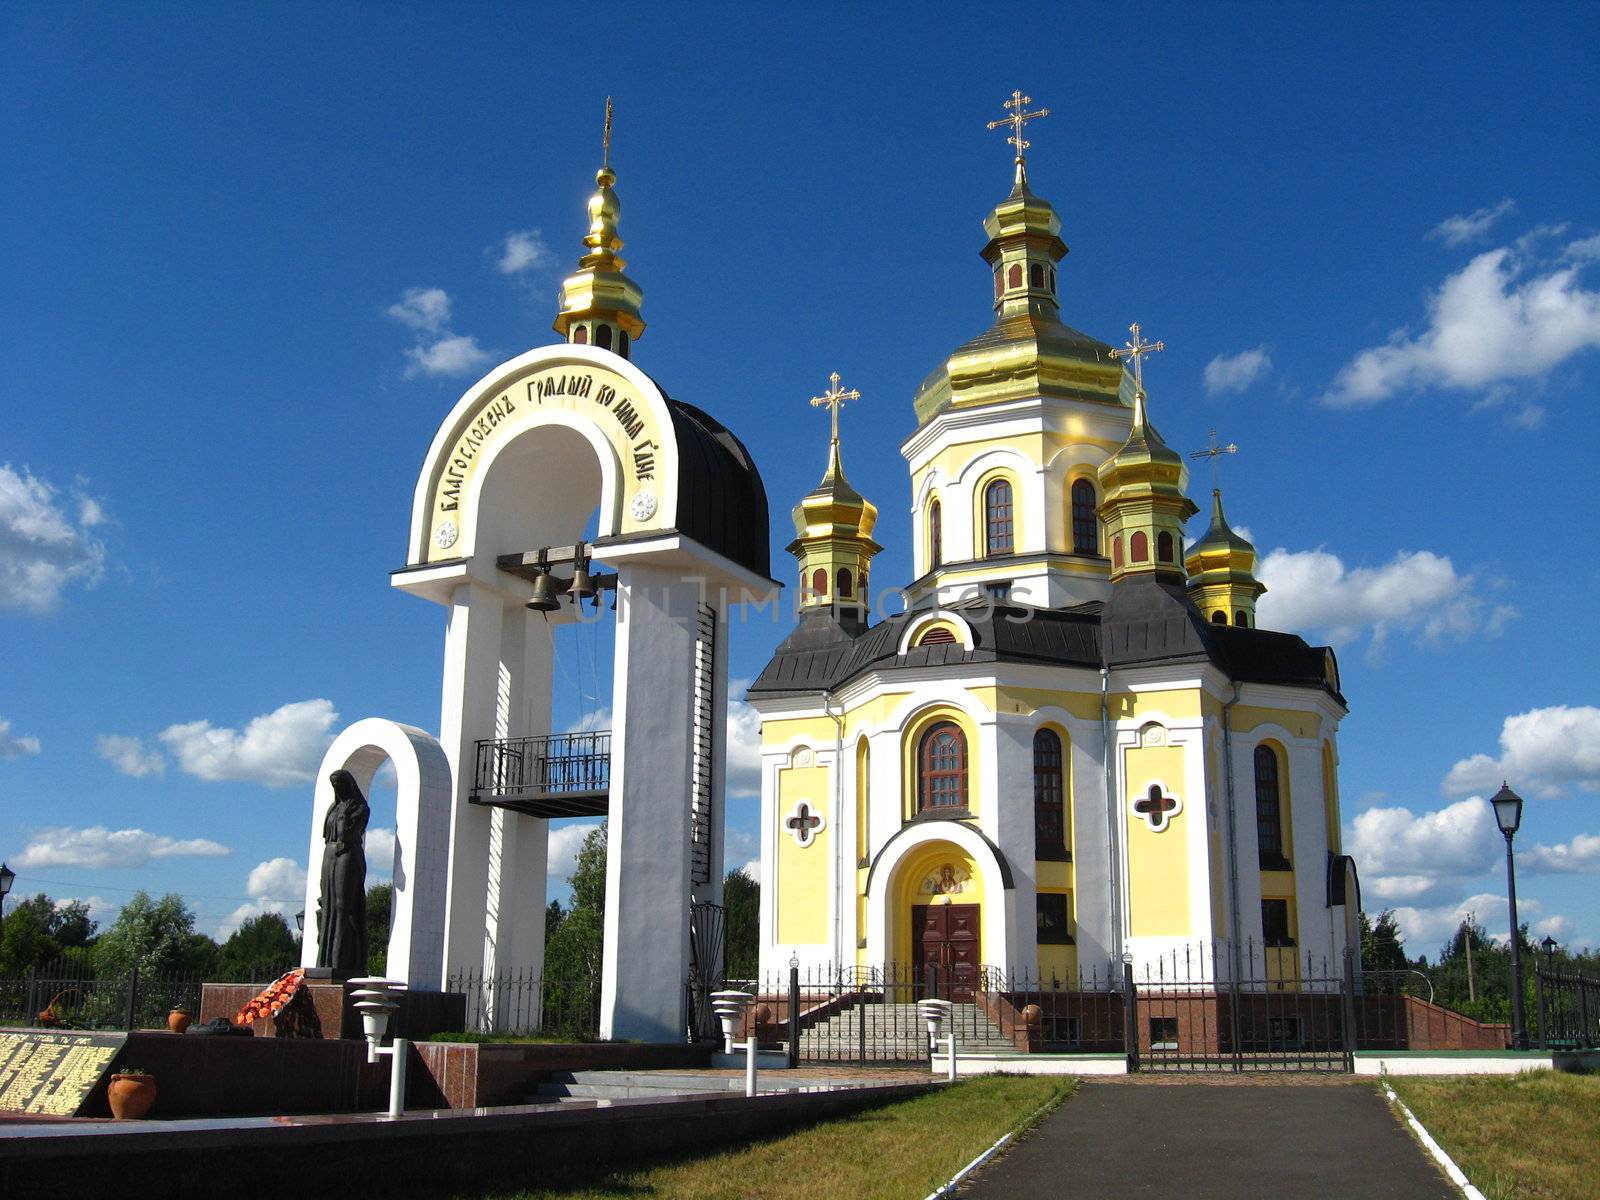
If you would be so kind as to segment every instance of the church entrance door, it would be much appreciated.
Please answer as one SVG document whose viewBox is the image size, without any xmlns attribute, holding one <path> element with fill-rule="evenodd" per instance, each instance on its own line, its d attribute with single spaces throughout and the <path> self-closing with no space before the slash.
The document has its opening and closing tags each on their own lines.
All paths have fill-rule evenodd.
<svg viewBox="0 0 1600 1200">
<path fill-rule="evenodd" d="M 980 905 L 913 905 L 913 966 L 919 992 L 924 995 L 960 1002 L 972 1002 L 978 987 L 980 958 L 979 922 Z"/>
</svg>

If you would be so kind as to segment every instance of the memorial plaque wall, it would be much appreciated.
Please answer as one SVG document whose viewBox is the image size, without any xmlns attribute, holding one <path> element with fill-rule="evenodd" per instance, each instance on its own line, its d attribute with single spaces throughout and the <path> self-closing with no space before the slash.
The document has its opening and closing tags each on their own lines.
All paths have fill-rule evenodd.
<svg viewBox="0 0 1600 1200">
<path fill-rule="evenodd" d="M 0 1031 L 0 1111 L 7 1111 L 68 1117 L 76 1115 L 125 1043 L 127 1035 L 119 1033 Z"/>
</svg>

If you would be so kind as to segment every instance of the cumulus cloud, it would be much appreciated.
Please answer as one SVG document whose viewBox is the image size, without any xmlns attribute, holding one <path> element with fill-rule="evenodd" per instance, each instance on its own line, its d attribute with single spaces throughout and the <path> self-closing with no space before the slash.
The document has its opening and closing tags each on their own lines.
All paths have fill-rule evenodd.
<svg viewBox="0 0 1600 1200">
<path fill-rule="evenodd" d="M 35 756 L 41 752 L 41 742 L 37 736 L 13 734 L 10 719 L 0 719 L 0 759 Z"/>
<path fill-rule="evenodd" d="M 429 288 L 414 287 L 404 290 L 401 299 L 387 308 L 387 315 L 412 329 L 422 333 L 437 333 L 446 328 L 450 321 L 452 301 L 443 289 L 435 287 Z"/>
<path fill-rule="evenodd" d="M 1447 246 L 1457 246 L 1481 239 L 1497 221 L 1515 208 L 1514 202 L 1508 198 L 1495 205 L 1478 209 L 1469 214 L 1450 216 L 1428 233 L 1430 238 L 1442 241 Z"/>
<path fill-rule="evenodd" d="M 396 844 L 396 830 L 392 828 L 368 828 L 365 835 L 364 847 L 369 880 L 376 882 L 388 882 L 392 876 Z"/>
<path fill-rule="evenodd" d="M 1479 753 L 1454 763 L 1443 783 L 1446 794 L 1494 790 L 1504 780 L 1514 781 L 1515 789 L 1525 795 L 1556 798 L 1572 787 L 1588 792 L 1600 792 L 1600 708 L 1592 706 L 1550 706 L 1507 717 L 1502 726 L 1499 757 Z"/>
<path fill-rule="evenodd" d="M 1589 237 L 1572 242 L 1562 252 L 1561 258 L 1563 262 L 1583 263 L 1600 259 L 1600 233 Z"/>
<path fill-rule="evenodd" d="M 547 852 L 547 887 L 567 887 L 576 864 L 577 852 L 588 833 L 600 825 L 600 821 L 588 821 L 550 828 Z"/>
<path fill-rule="evenodd" d="M 1514 607 L 1489 601 L 1475 577 L 1458 573 L 1449 558 L 1429 551 L 1402 551 L 1382 566 L 1348 568 L 1338 556 L 1322 549 L 1295 552 L 1278 547 L 1262 560 L 1258 574 L 1268 590 L 1258 603 L 1259 622 L 1267 628 L 1305 632 L 1322 631 L 1341 642 L 1353 641 L 1366 631 L 1372 634 L 1371 657 L 1380 656 L 1389 633 L 1400 632 L 1417 635 L 1424 643 L 1459 641 L 1479 632 L 1494 636 L 1518 613 Z"/>
<path fill-rule="evenodd" d="M 446 376 L 467 373 L 487 362 L 491 356 L 477 342 L 475 337 L 455 333 L 450 327 L 452 306 L 451 299 L 443 289 L 414 287 L 404 290 L 400 300 L 386 308 L 387 315 L 413 331 L 417 337 L 416 344 L 404 350 L 408 365 L 404 374 L 409 378 L 419 375 Z"/>
<path fill-rule="evenodd" d="M 1519 867 L 1537 873 L 1600 873 L 1600 835 L 1578 834 L 1569 842 L 1549 846 L 1539 843 L 1519 852 L 1517 856 Z"/>
<path fill-rule="evenodd" d="M 1478 875 L 1493 867 L 1500 838 L 1489 803 L 1477 795 L 1433 812 L 1417 814 L 1404 807 L 1372 808 L 1357 815 L 1349 826 L 1349 851 L 1361 865 L 1363 890 L 1383 901 L 1418 900 L 1448 882 Z"/>
<path fill-rule="evenodd" d="M 101 503 L 80 493 L 63 496 L 59 490 L 24 467 L 20 473 L 8 464 L 0 465 L 0 609 L 10 608 L 43 615 L 57 608 L 63 591 L 74 582 L 93 587 L 104 575 L 105 547 L 93 531 L 106 521 Z"/>
<path fill-rule="evenodd" d="M 542 269 L 552 263 L 554 256 L 537 228 L 508 233 L 497 253 L 497 269 L 503 274 L 515 274 L 527 271 Z"/>
<path fill-rule="evenodd" d="M 166 766 L 165 758 L 156 750 L 147 746 L 141 738 L 124 735 L 101 735 L 96 740 L 96 750 L 100 757 L 111 763 L 120 773 L 137 778 L 163 773 Z"/>
<path fill-rule="evenodd" d="M 1386 344 L 1361 351 L 1341 369 L 1323 400 L 1333 407 L 1362 407 L 1377 403 L 1402 390 L 1444 389 L 1482 391 L 1542 376 L 1582 351 L 1600 346 L 1600 292 L 1585 289 L 1578 280 L 1589 239 L 1567 248 L 1566 254 L 1578 253 L 1562 265 L 1533 270 L 1529 256 L 1509 246 L 1483 252 L 1446 280 L 1428 302 L 1428 327 L 1415 337 L 1402 328 Z"/>
<path fill-rule="evenodd" d="M 301 784 L 311 779 L 321 757 L 332 740 L 331 728 L 338 716 L 331 702 L 323 698 L 285 704 L 272 712 L 252 719 L 243 730 L 214 727 L 207 719 L 173 725 L 159 733 L 159 739 L 171 751 L 183 771 L 207 781 L 251 781 L 278 788 Z"/>
<path fill-rule="evenodd" d="M 1213 396 L 1244 391 L 1271 372 L 1272 364 L 1265 345 L 1232 355 L 1219 355 L 1209 362 L 1203 371 L 1203 383 L 1207 394 Z"/>
<path fill-rule="evenodd" d="M 307 881 L 306 870 L 289 857 L 279 857 L 257 864 L 251 871 L 247 880 L 246 890 L 251 897 L 285 900 L 304 899 Z"/>
<path fill-rule="evenodd" d="M 138 829 L 111 830 L 103 825 L 79 829 L 68 827 L 45 829 L 34 836 L 16 859 L 16 866 L 32 868 L 63 866 L 100 869 L 144 867 L 153 859 L 195 857 L 223 857 L 232 853 L 228 847 L 206 839 L 180 840 Z"/>
</svg>

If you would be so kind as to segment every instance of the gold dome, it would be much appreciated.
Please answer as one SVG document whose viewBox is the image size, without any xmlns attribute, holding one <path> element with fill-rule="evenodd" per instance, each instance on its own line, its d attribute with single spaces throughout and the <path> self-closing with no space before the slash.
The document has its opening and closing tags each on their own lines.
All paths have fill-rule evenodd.
<svg viewBox="0 0 1600 1200">
<path fill-rule="evenodd" d="M 605 161 L 596 174 L 597 190 L 588 202 L 589 230 L 583 240 L 586 250 L 579 260 L 579 270 L 563 282 L 559 311 L 552 327 L 569 342 L 593 344 L 628 358 L 632 342 L 641 336 L 646 326 L 641 314 L 642 289 L 624 273 L 626 263 L 619 253 L 623 245 L 618 230 L 622 206 L 613 189 L 617 177 L 609 162 L 611 103 L 607 101 Z"/>
</svg>

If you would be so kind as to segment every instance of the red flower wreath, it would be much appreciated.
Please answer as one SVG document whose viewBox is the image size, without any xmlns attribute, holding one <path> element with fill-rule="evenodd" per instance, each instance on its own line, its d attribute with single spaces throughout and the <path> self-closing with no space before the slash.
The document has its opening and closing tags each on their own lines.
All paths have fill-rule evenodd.
<svg viewBox="0 0 1600 1200">
<path fill-rule="evenodd" d="M 304 969 L 297 968 L 282 975 L 243 1007 L 234 1019 L 235 1025 L 247 1025 L 259 1019 L 277 1016 L 293 999 L 304 984 Z"/>
</svg>

